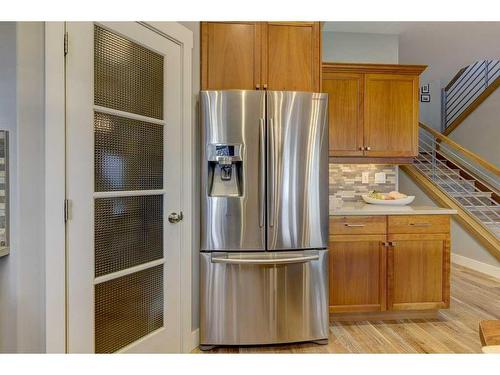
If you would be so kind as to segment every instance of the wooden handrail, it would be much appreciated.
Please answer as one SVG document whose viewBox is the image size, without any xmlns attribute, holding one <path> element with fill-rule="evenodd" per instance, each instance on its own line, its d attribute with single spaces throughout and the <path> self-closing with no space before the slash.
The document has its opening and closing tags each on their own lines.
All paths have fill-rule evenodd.
<svg viewBox="0 0 500 375">
<path fill-rule="evenodd" d="M 468 67 L 463 67 L 465 68 L 460 69 L 457 73 L 448 84 L 445 88 L 445 91 L 448 91 L 451 87 L 461 76 L 465 71 L 467 68 Z"/>
<path fill-rule="evenodd" d="M 473 160 L 484 168 L 495 174 L 496 176 L 500 176 L 500 169 L 494 165 L 485 160 L 478 155 L 471 151 L 465 148 L 444 135 L 431 128 L 423 123 L 419 123 L 419 126 L 430 133 L 436 138 L 449 145 L 456 149 Z"/>
</svg>

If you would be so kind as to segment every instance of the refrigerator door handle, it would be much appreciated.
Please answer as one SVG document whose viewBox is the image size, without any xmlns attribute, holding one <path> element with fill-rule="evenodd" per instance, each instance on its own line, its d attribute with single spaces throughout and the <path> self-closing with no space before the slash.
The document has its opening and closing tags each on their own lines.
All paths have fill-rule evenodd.
<svg viewBox="0 0 500 375">
<path fill-rule="evenodd" d="M 259 181 L 260 210 L 259 217 L 259 225 L 261 228 L 264 226 L 265 218 L 264 219 L 265 211 L 265 172 L 266 168 L 265 161 L 265 123 L 263 118 L 259 118 L 259 156 L 260 160 Z"/>
<path fill-rule="evenodd" d="M 275 150 L 275 146 L 274 123 L 273 119 L 269 117 L 269 142 L 270 148 L 269 152 L 270 164 L 270 168 L 268 169 L 269 183 L 270 198 L 269 217 L 269 227 L 274 227 L 274 222 L 275 200 L 275 169 L 274 171 L 275 163 L 275 157 L 276 159 Z"/>
<path fill-rule="evenodd" d="M 315 254 L 313 255 L 308 255 L 300 257 L 267 258 L 258 259 L 246 258 L 232 258 L 217 256 L 212 255 L 211 260 L 212 263 L 218 263 L 231 264 L 244 265 L 242 264 L 251 265 L 266 265 L 283 264 L 287 264 L 306 263 L 306 262 L 319 260 L 319 254 Z"/>
</svg>

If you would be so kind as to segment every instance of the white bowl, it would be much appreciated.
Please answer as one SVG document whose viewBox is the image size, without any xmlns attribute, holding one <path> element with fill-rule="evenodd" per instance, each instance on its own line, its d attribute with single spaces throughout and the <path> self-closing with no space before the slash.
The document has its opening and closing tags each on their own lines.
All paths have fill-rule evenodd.
<svg viewBox="0 0 500 375">
<path fill-rule="evenodd" d="M 405 198 L 398 199 L 392 200 L 384 200 L 376 199 L 372 198 L 367 195 L 362 195 L 363 200 L 367 203 L 372 204 L 382 205 L 401 206 L 410 204 L 415 198 L 415 196 L 408 196 Z"/>
</svg>

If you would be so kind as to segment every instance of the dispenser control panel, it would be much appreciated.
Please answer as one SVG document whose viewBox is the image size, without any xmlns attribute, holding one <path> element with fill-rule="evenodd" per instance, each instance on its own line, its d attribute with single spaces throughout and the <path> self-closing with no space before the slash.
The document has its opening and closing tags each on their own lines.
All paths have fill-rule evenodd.
<svg viewBox="0 0 500 375">
<path fill-rule="evenodd" d="M 234 145 L 216 145 L 216 155 L 219 156 L 235 156 L 234 151 Z"/>
</svg>

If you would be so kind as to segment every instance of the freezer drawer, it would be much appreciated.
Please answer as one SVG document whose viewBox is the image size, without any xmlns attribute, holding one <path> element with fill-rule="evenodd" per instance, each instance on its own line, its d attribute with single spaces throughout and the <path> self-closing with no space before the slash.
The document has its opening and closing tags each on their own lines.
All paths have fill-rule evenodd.
<svg viewBox="0 0 500 375">
<path fill-rule="evenodd" d="M 200 341 L 201 345 L 248 345 L 323 340 L 328 338 L 328 283 L 327 250 L 307 250 L 307 251 L 240 253 L 202 253 L 200 261 Z"/>
</svg>

